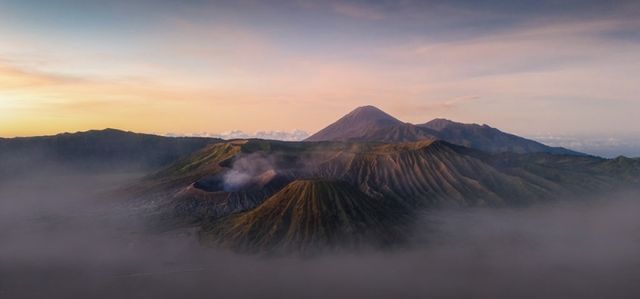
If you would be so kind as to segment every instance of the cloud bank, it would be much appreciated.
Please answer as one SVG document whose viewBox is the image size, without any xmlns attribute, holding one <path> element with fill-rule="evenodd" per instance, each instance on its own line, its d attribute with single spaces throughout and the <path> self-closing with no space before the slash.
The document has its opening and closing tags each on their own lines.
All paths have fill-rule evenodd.
<svg viewBox="0 0 640 299">
<path fill-rule="evenodd" d="M 442 210 L 429 212 L 413 229 L 414 237 L 408 246 L 391 251 L 364 250 L 360 252 L 340 252 L 311 258 L 246 256 L 215 248 L 201 247 L 193 230 L 187 229 L 165 232 L 150 230 L 142 217 L 149 207 L 134 205 L 122 198 L 102 198 L 99 194 L 133 178 L 109 175 L 64 175 L 57 174 L 0 182 L 0 295 L 9 298 L 63 298 L 76 297 L 109 298 L 117 297 L 162 298 L 214 296 L 228 298 L 268 298 L 285 297 L 308 298 L 426 298 L 492 298 L 501 297 L 534 298 L 638 298 L 640 291 L 636 278 L 640 273 L 640 241 L 638 237 L 640 204 L 637 193 L 617 194 L 593 200 L 567 200 L 518 209 L 490 209 Z"/>
<path fill-rule="evenodd" d="M 530 138 L 551 146 L 557 146 L 569 148 L 582 152 L 591 154 L 607 158 L 614 158 L 619 156 L 634 157 L 640 157 L 640 139 L 636 136 L 577 136 L 555 135 L 549 134 L 547 135 L 531 136 Z"/>
<path fill-rule="evenodd" d="M 227 140 L 234 139 L 244 139 L 253 138 L 273 140 L 292 141 L 300 141 L 310 136 L 308 132 L 300 130 L 286 131 L 258 131 L 254 133 L 250 133 L 240 130 L 234 130 L 229 132 L 217 133 L 200 133 L 184 134 L 168 133 L 163 135 L 168 136 L 183 136 L 204 137 L 219 138 Z"/>
</svg>

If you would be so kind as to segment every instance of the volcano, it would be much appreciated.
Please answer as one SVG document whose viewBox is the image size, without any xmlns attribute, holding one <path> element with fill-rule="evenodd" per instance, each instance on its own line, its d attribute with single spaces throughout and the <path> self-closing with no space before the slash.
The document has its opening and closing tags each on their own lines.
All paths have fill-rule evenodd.
<svg viewBox="0 0 640 299">
<path fill-rule="evenodd" d="M 412 126 L 404 123 L 383 111 L 373 106 L 365 106 L 357 108 L 330 125 L 316 133 L 306 139 L 306 141 L 380 141 L 383 139 L 397 141 L 413 141 L 433 137 L 425 133 L 424 136 L 419 130 L 414 130 Z"/>
<path fill-rule="evenodd" d="M 372 198 L 345 181 L 319 179 L 295 180 L 256 208 L 248 212 L 231 216 L 213 225 L 207 234 L 219 242 L 240 250 L 278 250 L 307 252 L 320 247 L 350 244 L 356 245 L 363 242 L 381 245 L 390 245 L 396 243 L 402 234 L 400 229 L 404 218 L 404 212 L 391 201 Z"/>
<path fill-rule="evenodd" d="M 623 158 L 610 160 L 596 157 L 542 153 L 523 154 L 515 153 L 491 153 L 452 144 L 442 140 L 394 143 L 348 142 L 289 142 L 258 140 L 243 140 L 215 144 L 147 178 L 138 184 L 139 194 L 155 194 L 154 198 L 166 197 L 168 201 L 164 207 L 171 216 L 202 227 L 204 239 L 216 244 L 244 251 L 299 250 L 307 253 L 315 248 L 359 244 L 383 246 L 400 240 L 406 223 L 410 223 L 421 211 L 446 207 L 460 208 L 486 206 L 494 207 L 521 206 L 568 196 L 578 198 L 640 184 L 640 164 L 637 160 Z M 249 156 L 269 157 L 272 170 L 256 172 L 250 183 L 234 189 L 225 189 L 221 180 L 235 165 Z"/>
<path fill-rule="evenodd" d="M 547 146 L 484 125 L 466 124 L 440 119 L 421 125 L 405 124 L 371 105 L 355 110 L 303 142 L 289 142 L 253 139 L 215 143 L 146 178 L 137 185 L 137 194 L 166 199 L 167 214 L 202 228 L 202 240 L 243 251 L 269 251 L 276 250 L 310 252 L 316 249 L 367 244 L 378 246 L 388 246 L 401 241 L 408 225 L 423 211 L 445 207 L 496 207 L 523 206 L 564 197 L 579 198 L 640 185 L 640 164 L 636 158 L 605 159 Z M 225 180 L 231 173 L 244 183 L 230 186 Z"/>
<path fill-rule="evenodd" d="M 541 152 L 565 155 L 585 155 L 578 152 L 559 147 L 550 147 L 535 141 L 500 131 L 487 125 L 469 124 L 460 123 L 445 119 L 435 119 L 426 123 L 417 125 L 402 122 L 372 105 L 357 108 L 332 124 L 309 137 L 304 141 L 342 141 L 383 142 L 387 143 L 398 142 L 405 142 L 429 140 L 442 140 L 454 144 L 477 149 L 484 151 L 496 153 L 504 152 L 529 153 Z"/>
</svg>

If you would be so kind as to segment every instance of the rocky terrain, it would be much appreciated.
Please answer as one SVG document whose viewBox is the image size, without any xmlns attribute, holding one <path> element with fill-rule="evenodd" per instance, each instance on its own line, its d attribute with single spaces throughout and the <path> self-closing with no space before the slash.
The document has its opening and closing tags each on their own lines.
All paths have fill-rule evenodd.
<svg viewBox="0 0 640 299">
<path fill-rule="evenodd" d="M 177 227 L 200 227 L 201 241 L 247 252 L 297 251 L 308 253 L 324 248 L 371 246 L 382 247 L 398 244 L 411 232 L 408 228 L 421 212 L 448 207 L 460 208 L 479 207 L 518 207 L 565 198 L 581 198 L 636 186 L 640 183 L 640 160 L 623 157 L 606 159 L 575 152 L 567 149 L 550 147 L 483 125 L 467 125 L 439 119 L 420 125 L 405 124 L 372 106 L 358 108 L 301 143 L 254 139 L 225 141 L 205 138 L 173 138 L 111 130 L 93 131 L 44 137 L 4 139 L 0 141 L 2 174 L 10 176 L 47 166 L 42 161 L 59 163 L 69 169 L 97 171 L 105 167 L 130 171 L 153 171 L 127 185 L 120 191 L 149 207 L 157 224 L 166 229 Z"/>
</svg>

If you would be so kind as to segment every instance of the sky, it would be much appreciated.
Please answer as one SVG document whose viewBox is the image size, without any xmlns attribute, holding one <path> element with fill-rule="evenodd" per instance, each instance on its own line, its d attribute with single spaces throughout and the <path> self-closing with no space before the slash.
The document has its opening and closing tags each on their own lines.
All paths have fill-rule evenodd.
<svg viewBox="0 0 640 299">
<path fill-rule="evenodd" d="M 440 116 L 462 122 L 487 124 L 523 136 L 640 136 L 640 83 L 640 1 L 579 1 L 575 0 L 505 1 L 490 0 L 418 1 L 262 1 L 148 0 L 132 1 L 50 0 L 0 0 L 0 137 L 41 135 L 111 127 L 146 133 L 175 134 L 242 132 L 315 132 L 356 107 L 372 104 L 405 121 L 419 124 Z"/>
</svg>

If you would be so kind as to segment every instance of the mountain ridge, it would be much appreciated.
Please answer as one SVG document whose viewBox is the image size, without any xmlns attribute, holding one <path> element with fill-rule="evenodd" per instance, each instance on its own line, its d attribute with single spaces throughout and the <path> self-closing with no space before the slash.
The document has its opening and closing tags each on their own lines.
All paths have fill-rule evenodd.
<svg viewBox="0 0 640 299">
<path fill-rule="evenodd" d="M 485 124 L 481 125 L 477 124 L 466 124 L 453 121 L 446 119 L 438 118 L 423 124 L 418 124 L 417 126 L 434 130 L 438 132 L 438 136 L 443 139 L 452 143 L 464 146 L 492 152 L 513 152 L 520 153 L 545 152 L 554 154 L 585 155 L 581 153 L 563 148 L 547 146 L 541 143 L 518 136 L 514 134 L 506 133 L 498 129 Z"/>
<path fill-rule="evenodd" d="M 343 180 L 355 186 L 371 197 L 388 197 L 403 201 L 410 206 L 422 201 L 424 206 L 451 205 L 502 205 L 506 200 L 516 205 L 515 198 L 525 202 L 572 190 L 577 190 L 590 184 L 596 187 L 614 185 L 615 177 L 607 178 L 618 171 L 616 167 L 628 167 L 631 173 L 640 166 L 623 159 L 616 163 L 601 158 L 585 156 L 566 156 L 543 153 L 528 154 L 506 153 L 493 154 L 437 140 L 399 143 L 335 142 L 290 142 L 255 140 L 216 143 L 149 177 L 141 187 L 179 189 L 188 187 L 195 182 L 214 182 L 213 186 L 220 186 L 214 179 L 234 168 L 235 163 L 247 158 L 255 158 L 256 154 L 269 160 L 270 166 L 278 175 L 291 179 L 320 178 Z M 252 175 L 260 176 L 263 170 Z M 605 172 L 608 167 L 611 171 Z"/>
<path fill-rule="evenodd" d="M 136 133 L 122 130 L 108 128 L 103 130 L 93 130 L 44 136 L 28 137 L 19 137 L 0 139 L 0 176 L 7 175 L 12 176 L 19 173 L 30 172 L 48 167 L 54 170 L 99 170 L 108 169 L 112 170 L 133 171 L 162 168 L 189 154 L 210 144 L 220 142 L 220 139 L 193 137 L 168 137 L 149 134 Z"/>
<path fill-rule="evenodd" d="M 373 106 L 363 106 L 355 109 L 333 123 L 304 140 L 309 142 L 326 141 L 390 142 L 403 142 L 425 140 L 443 140 L 455 144 L 490 152 L 512 152 L 523 153 L 544 152 L 565 155 L 585 155 L 585 154 L 559 147 L 550 147 L 536 141 L 530 140 L 516 135 L 503 132 L 487 125 L 469 124 L 460 123 L 446 119 L 438 118 L 423 124 L 414 124 L 401 122 L 392 116 Z M 377 116 L 387 121 L 378 122 L 374 121 Z M 355 116 L 364 114 L 371 117 L 360 118 Z"/>
<path fill-rule="evenodd" d="M 348 142 L 291 142 L 256 140 L 236 140 L 212 145 L 139 183 L 145 190 L 142 194 L 159 194 L 153 190 L 164 190 L 167 195 L 167 214 L 185 218 L 188 223 L 200 225 L 204 239 L 223 246 L 241 250 L 267 251 L 284 248 L 305 251 L 319 244 L 333 247 L 336 239 L 325 239 L 320 231 L 330 228 L 316 221 L 310 224 L 298 221 L 291 222 L 289 216 L 273 218 L 269 215 L 290 215 L 298 210 L 284 209 L 290 205 L 317 206 L 333 201 L 353 200 L 358 203 L 353 209 L 367 209 L 372 202 L 378 202 L 401 222 L 410 221 L 420 211 L 445 207 L 493 207 L 520 206 L 563 198 L 580 198 L 640 183 L 640 161 L 628 158 L 608 159 L 589 156 L 560 155 L 547 153 L 490 153 L 438 140 L 396 143 Z M 269 160 L 270 170 L 261 170 L 248 174 L 263 182 L 264 173 L 270 174 L 262 184 L 270 187 L 257 190 L 250 184 L 231 190 L 223 189 L 221 180 L 246 159 L 257 158 Z M 372 243 L 382 244 L 388 234 L 387 228 L 378 225 L 390 215 L 377 215 L 378 221 L 369 224 Z M 337 210 L 319 209 L 299 213 L 296 219 L 331 219 Z M 357 235 L 343 234 L 342 229 L 332 230 L 331 236 L 348 239 Z M 388 221 L 391 230 L 403 225 Z M 317 185 L 321 190 L 330 189 L 336 193 L 317 191 Z M 356 222 L 361 216 L 342 223 Z"/>
</svg>

